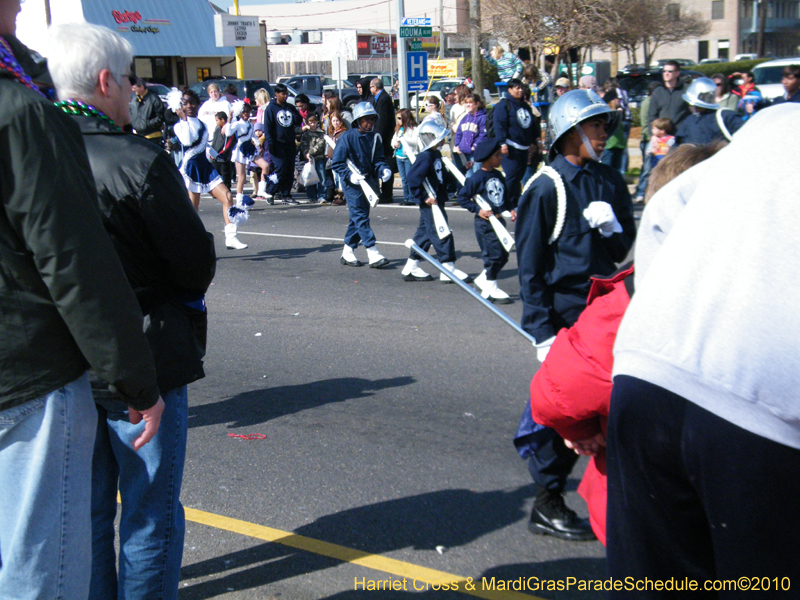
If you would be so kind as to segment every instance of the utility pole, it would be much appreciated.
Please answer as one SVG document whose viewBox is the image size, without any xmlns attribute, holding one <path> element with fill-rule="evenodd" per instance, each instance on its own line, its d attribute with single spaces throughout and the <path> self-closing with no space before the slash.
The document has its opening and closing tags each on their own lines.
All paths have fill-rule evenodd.
<svg viewBox="0 0 800 600">
<path fill-rule="evenodd" d="M 439 59 L 444 59 L 444 42 L 445 42 L 443 26 L 443 0 L 439 0 L 439 27 L 440 31 L 439 48 Z"/>
<path fill-rule="evenodd" d="M 50 1 L 48 0 L 44 0 L 45 19 L 48 27 L 52 24 L 52 18 L 51 14 Z"/>
<path fill-rule="evenodd" d="M 237 46 L 235 49 L 236 71 L 238 79 L 244 79 L 243 52 L 242 47 Z M 238 0 L 234 0 L 235 15 L 238 16 L 240 15 L 239 8 L 239 4 Z"/>
<path fill-rule="evenodd" d="M 765 28 L 767 12 L 767 0 L 758 0 L 758 21 L 757 44 L 757 54 L 758 58 L 763 58 L 765 51 Z"/>
<path fill-rule="evenodd" d="M 397 29 L 396 33 L 397 37 L 398 59 L 399 95 L 399 104 L 400 108 L 408 108 L 408 81 L 406 67 L 406 39 L 400 37 L 400 28 L 403 22 L 404 16 L 404 0 L 396 0 L 397 10 Z"/>
<path fill-rule="evenodd" d="M 483 58 L 480 52 L 480 38 L 481 26 L 480 7 L 479 0 L 469 0 L 469 20 L 471 43 L 471 58 L 472 70 L 471 77 L 477 94 L 483 95 L 484 85 L 482 79 L 482 64 Z"/>
</svg>

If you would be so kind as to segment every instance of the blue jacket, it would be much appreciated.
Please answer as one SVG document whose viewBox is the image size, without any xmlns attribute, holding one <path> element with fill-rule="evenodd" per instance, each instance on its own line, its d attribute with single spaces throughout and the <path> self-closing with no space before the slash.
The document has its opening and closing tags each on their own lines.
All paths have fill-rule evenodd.
<svg viewBox="0 0 800 600">
<path fill-rule="evenodd" d="M 494 136 L 500 138 L 505 144 L 505 140 L 510 140 L 527 149 L 540 134 L 539 128 L 539 120 L 535 118 L 529 105 L 522 101 L 518 101 L 510 97 L 506 97 L 493 107 L 493 114 Z"/>
<path fill-rule="evenodd" d="M 287 102 L 282 106 L 273 101 L 268 104 L 264 112 L 264 132 L 270 153 L 278 155 L 294 154 L 296 150 L 296 129 L 302 126 L 302 120 L 295 107 Z"/>
<path fill-rule="evenodd" d="M 504 211 L 512 209 L 504 176 L 500 171 L 494 169 L 490 171 L 480 169 L 466 180 L 464 185 L 458 193 L 457 200 L 459 204 L 477 216 L 480 209 L 473 199 L 475 195 L 480 194 L 492 207 L 493 214 L 497 215 Z"/>
<path fill-rule="evenodd" d="M 479 109 L 475 115 L 468 113 L 461 119 L 455 133 L 454 143 L 463 154 L 472 154 L 480 143 L 488 138 L 486 123 L 487 117 L 485 109 Z"/>
<path fill-rule="evenodd" d="M 437 149 L 431 149 L 418 154 L 414 163 L 407 172 L 406 179 L 410 192 L 415 202 L 419 205 L 423 205 L 429 196 L 423 184 L 426 177 L 436 193 L 436 200 L 442 208 L 448 198 L 446 187 L 444 183 L 444 170 L 441 158 L 441 152 Z"/>
<path fill-rule="evenodd" d="M 522 327 L 538 341 L 544 341 L 558 333 L 550 311 L 554 311 L 554 293 L 586 299 L 590 288 L 590 277 L 594 275 L 607 276 L 616 271 L 616 264 L 624 260 L 634 241 L 636 230 L 628 188 L 619 171 L 598 162 L 591 162 L 581 168 L 571 164 L 562 155 L 557 155 L 551 165 L 561 176 L 565 188 L 567 209 L 563 230 L 553 244 L 548 244 L 557 216 L 557 195 L 554 181 L 546 175 L 539 176 L 520 198 L 517 210 L 516 239 L 521 299 L 523 303 Z M 592 201 L 604 201 L 611 205 L 623 231 L 604 239 L 597 229 L 591 228 L 582 213 Z"/>
<path fill-rule="evenodd" d="M 362 134 L 356 127 L 344 132 L 338 139 L 333 155 L 331 167 L 340 177 L 344 184 L 344 190 L 361 192 L 360 186 L 351 184 L 350 177 L 351 171 L 347 164 L 348 159 L 354 163 L 359 172 L 367 178 L 374 189 L 376 180 L 384 168 L 390 168 L 385 159 L 381 138 L 374 131 Z"/>
<path fill-rule="evenodd" d="M 722 139 L 726 139 L 717 122 L 716 111 L 712 111 L 699 114 L 691 114 L 678 126 L 675 136 L 676 145 L 689 143 L 694 144 L 705 144 Z M 729 110 L 723 110 L 721 114 L 723 122 L 730 133 L 735 133 L 744 123 L 741 117 Z"/>
</svg>

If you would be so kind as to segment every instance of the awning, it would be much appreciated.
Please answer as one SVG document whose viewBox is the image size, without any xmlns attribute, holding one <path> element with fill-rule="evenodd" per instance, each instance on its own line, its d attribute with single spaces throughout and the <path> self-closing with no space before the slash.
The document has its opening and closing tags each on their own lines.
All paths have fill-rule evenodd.
<svg viewBox="0 0 800 600">
<path fill-rule="evenodd" d="M 214 11 L 207 0 L 183 0 L 179 1 L 149 0 L 82 0 L 85 21 L 107 27 L 119 33 L 133 45 L 136 57 L 150 56 L 217 57 L 234 55 L 234 48 L 215 46 Z"/>
</svg>

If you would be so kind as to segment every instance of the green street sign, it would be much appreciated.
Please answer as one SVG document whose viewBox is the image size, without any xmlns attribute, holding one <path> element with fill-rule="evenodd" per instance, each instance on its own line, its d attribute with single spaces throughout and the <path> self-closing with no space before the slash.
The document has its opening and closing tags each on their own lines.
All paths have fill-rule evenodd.
<svg viewBox="0 0 800 600">
<path fill-rule="evenodd" d="M 400 26 L 400 38 L 427 38 L 432 37 L 432 27 L 406 27 Z"/>
<path fill-rule="evenodd" d="M 410 50 L 413 51 L 418 51 L 422 50 L 422 44 L 421 40 L 415 39 L 411 40 L 410 41 Z"/>
</svg>

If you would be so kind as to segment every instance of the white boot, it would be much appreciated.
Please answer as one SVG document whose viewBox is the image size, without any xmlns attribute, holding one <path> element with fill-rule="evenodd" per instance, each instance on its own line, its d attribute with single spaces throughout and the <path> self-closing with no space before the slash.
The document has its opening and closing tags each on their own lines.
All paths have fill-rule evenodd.
<svg viewBox="0 0 800 600">
<path fill-rule="evenodd" d="M 487 282 L 486 275 L 486 271 L 484 270 L 474 279 L 473 283 L 482 291 L 485 289 Z"/>
<path fill-rule="evenodd" d="M 243 200 L 243 194 L 237 193 L 235 196 L 235 206 L 239 208 L 244 209 Z"/>
<path fill-rule="evenodd" d="M 454 262 L 445 262 L 441 265 L 453 273 L 456 277 L 462 281 L 466 280 L 469 276 L 469 275 L 455 268 Z M 440 276 L 440 281 L 447 283 L 452 283 L 452 280 L 443 273 Z"/>
<path fill-rule="evenodd" d="M 244 249 L 248 247 L 247 245 L 242 243 L 238 240 L 236 236 L 237 232 L 237 226 L 233 223 L 229 223 L 224 227 L 226 242 L 226 247 L 229 249 L 238 249 L 236 250 Z"/>
<path fill-rule="evenodd" d="M 257 197 L 260 198 L 264 199 L 268 196 L 266 190 L 267 181 L 259 181 L 258 186 Z"/>
<path fill-rule="evenodd" d="M 340 259 L 341 264 L 348 266 L 359 267 L 363 265 L 355 256 L 353 248 L 346 244 L 345 243 L 343 250 L 342 255 Z"/>
<path fill-rule="evenodd" d="M 408 259 L 406 264 L 401 273 L 405 281 L 431 281 L 433 278 L 426 272 L 419 267 L 419 260 Z"/>
<path fill-rule="evenodd" d="M 367 252 L 369 261 L 369 266 L 372 268 L 381 268 L 389 264 L 389 260 L 382 256 L 375 246 L 367 248 Z"/>
<path fill-rule="evenodd" d="M 490 281 L 487 280 L 482 292 L 482 297 L 489 299 L 492 303 L 503 304 L 507 304 L 511 303 L 510 296 L 497 286 L 496 280 Z"/>
</svg>

